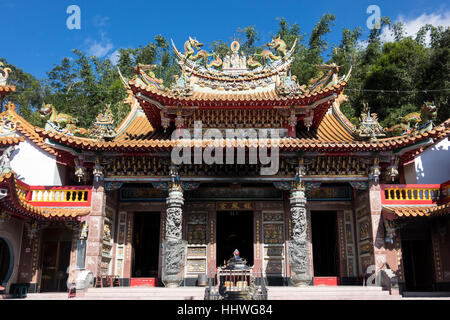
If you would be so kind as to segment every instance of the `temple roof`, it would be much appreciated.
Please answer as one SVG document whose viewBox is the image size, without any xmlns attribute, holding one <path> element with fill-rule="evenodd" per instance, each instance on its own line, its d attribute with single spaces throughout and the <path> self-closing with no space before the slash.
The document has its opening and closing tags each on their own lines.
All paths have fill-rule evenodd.
<svg viewBox="0 0 450 320">
<path fill-rule="evenodd" d="M 153 71 L 157 66 L 138 64 L 135 69 L 137 75 L 130 79 L 125 79 L 119 71 L 120 76 L 125 86 L 138 100 L 144 112 L 154 128 L 167 128 L 171 122 L 177 123 L 175 117 L 185 117 L 191 110 L 205 109 L 220 110 L 231 109 L 274 109 L 281 110 L 286 114 L 295 116 L 297 122 L 302 122 L 305 127 L 318 127 L 323 117 L 333 102 L 342 92 L 350 76 L 351 69 L 347 75 L 339 76 L 339 68 L 336 64 L 316 66 L 322 74 L 319 78 L 311 80 L 311 83 L 302 85 L 298 83 L 295 76 L 290 74 L 290 67 L 296 46 L 296 40 L 288 51 L 284 40 L 277 38 L 266 45 L 270 48 L 247 58 L 239 49 L 239 42 L 233 41 L 230 47 L 233 54 L 220 57 L 200 49 L 203 44 L 190 37 L 184 46 L 185 52 L 181 53 L 172 42 L 181 74 L 175 76 L 175 82 L 169 87 L 165 85 L 163 80 L 156 77 Z M 209 63 L 211 55 L 214 59 Z"/>
<path fill-rule="evenodd" d="M 89 214 L 90 210 L 90 207 L 61 207 L 37 206 L 30 204 L 26 196 L 27 192 L 31 187 L 17 179 L 15 173 L 11 171 L 0 176 L 0 187 L 8 190 L 6 196 L 0 200 L 0 206 L 4 212 L 6 211 L 13 215 L 27 219 L 32 218 L 38 220 L 74 220 L 81 216 Z"/>
</svg>

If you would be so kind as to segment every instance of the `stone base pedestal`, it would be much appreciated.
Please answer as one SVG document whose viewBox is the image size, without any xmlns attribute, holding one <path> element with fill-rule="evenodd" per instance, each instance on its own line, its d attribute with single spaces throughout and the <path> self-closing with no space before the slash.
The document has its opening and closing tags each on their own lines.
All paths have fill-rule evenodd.
<svg viewBox="0 0 450 320">
<path fill-rule="evenodd" d="M 290 277 L 290 280 L 293 286 L 296 287 L 303 287 L 310 286 L 312 283 L 312 279 L 310 276 L 303 274 L 295 274 Z"/>
</svg>

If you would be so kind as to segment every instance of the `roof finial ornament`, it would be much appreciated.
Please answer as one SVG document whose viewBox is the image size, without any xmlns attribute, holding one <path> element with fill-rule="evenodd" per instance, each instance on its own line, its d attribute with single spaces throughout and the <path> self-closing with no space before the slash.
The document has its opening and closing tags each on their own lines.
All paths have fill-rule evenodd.
<svg viewBox="0 0 450 320">
<path fill-rule="evenodd" d="M 98 115 L 91 131 L 90 132 L 90 136 L 100 140 L 106 140 L 113 139 L 116 135 L 116 131 L 114 125 L 113 117 L 110 108 L 112 104 L 106 104 L 105 112 Z"/>
<path fill-rule="evenodd" d="M 378 118 L 376 113 L 370 113 L 370 109 L 368 103 L 363 103 L 364 107 L 360 119 L 359 127 L 355 131 L 356 135 L 361 138 L 368 138 L 372 141 L 376 141 L 380 137 L 385 137 L 385 130 L 378 122 Z"/>
</svg>

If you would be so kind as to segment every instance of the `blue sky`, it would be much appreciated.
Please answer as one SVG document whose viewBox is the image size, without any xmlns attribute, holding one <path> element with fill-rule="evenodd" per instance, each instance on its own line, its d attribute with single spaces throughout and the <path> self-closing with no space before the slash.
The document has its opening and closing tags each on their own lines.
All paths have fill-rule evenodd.
<svg viewBox="0 0 450 320">
<path fill-rule="evenodd" d="M 360 1 L 334 0 L 309 1 L 293 0 L 238 0 L 210 1 L 197 0 L 193 1 L 95 0 L 86 1 L 76 0 L 30 0 L 24 1 L 0 0 L 0 29 L 2 33 L 0 44 L 0 57 L 4 57 L 11 63 L 39 78 L 45 78 L 47 72 L 64 57 L 72 55 L 71 50 L 77 48 L 92 55 L 103 57 L 113 57 L 115 51 L 121 48 L 133 47 L 148 44 L 158 33 L 173 41 L 181 49 L 189 34 L 207 45 L 216 40 L 232 41 L 238 27 L 255 26 L 259 32 L 260 42 L 264 43 L 270 40 L 270 35 L 276 31 L 278 22 L 275 18 L 284 17 L 291 23 L 298 23 L 307 37 L 322 15 L 326 13 L 333 13 L 337 17 L 332 32 L 328 37 L 329 43 L 339 43 L 343 28 L 363 27 L 365 37 L 369 31 L 365 24 L 370 15 L 365 12 L 369 5 L 379 5 L 382 16 L 388 16 L 394 21 L 402 20 L 407 26 L 407 31 L 413 33 L 422 25 L 429 22 L 450 26 L 450 6 L 447 1 L 433 0 Z M 69 30 L 66 26 L 66 21 L 69 16 L 66 12 L 67 7 L 74 4 L 81 8 L 81 30 Z"/>
</svg>

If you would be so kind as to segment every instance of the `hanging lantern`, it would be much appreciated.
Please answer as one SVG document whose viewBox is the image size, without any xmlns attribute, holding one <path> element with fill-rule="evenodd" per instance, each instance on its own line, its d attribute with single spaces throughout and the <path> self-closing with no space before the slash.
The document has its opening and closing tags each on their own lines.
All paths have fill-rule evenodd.
<svg viewBox="0 0 450 320">
<path fill-rule="evenodd" d="M 308 132 L 313 123 L 313 111 L 308 111 L 308 113 L 306 117 L 304 119 L 304 124 L 307 128 L 308 130 Z"/>
<path fill-rule="evenodd" d="M 373 178 L 376 183 L 378 183 L 381 172 L 379 164 L 379 159 L 375 157 L 373 165 L 370 169 L 370 174 L 372 178 Z"/>
<path fill-rule="evenodd" d="M 393 183 L 399 174 L 398 169 L 398 159 L 395 160 L 391 161 L 391 167 L 390 165 L 387 169 L 388 171 L 387 173 Z"/>
<path fill-rule="evenodd" d="M 297 123 L 297 117 L 295 113 L 295 111 L 293 108 L 291 111 L 291 114 L 288 119 L 288 126 L 292 128 L 293 130 L 296 127 Z"/>
<path fill-rule="evenodd" d="M 99 181 L 99 180 L 103 175 L 103 166 L 101 166 L 100 162 L 100 158 L 98 157 L 96 157 L 95 162 L 95 164 L 93 168 L 93 174 L 97 182 Z"/>
<path fill-rule="evenodd" d="M 170 118 L 167 117 L 165 113 L 161 111 L 161 125 L 164 130 L 164 133 L 169 126 L 170 124 Z"/>
<path fill-rule="evenodd" d="M 175 125 L 177 129 L 183 128 L 185 124 L 185 120 L 183 116 L 182 117 L 182 112 L 181 107 L 178 107 L 177 113 L 177 117 L 175 119 Z"/>
<path fill-rule="evenodd" d="M 80 163 L 79 159 L 75 158 L 74 160 L 75 164 L 75 175 L 78 177 L 78 181 L 81 182 L 81 179 L 84 179 L 86 172 L 86 168 L 82 165 Z"/>
</svg>

